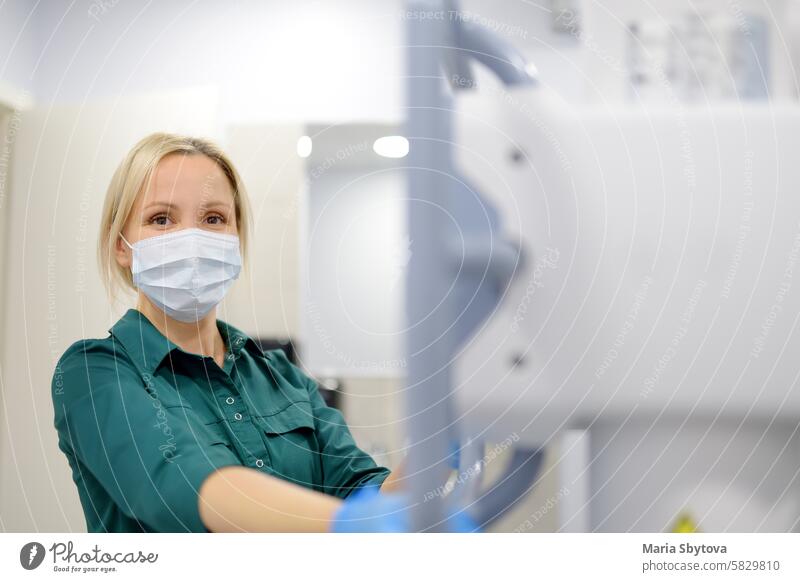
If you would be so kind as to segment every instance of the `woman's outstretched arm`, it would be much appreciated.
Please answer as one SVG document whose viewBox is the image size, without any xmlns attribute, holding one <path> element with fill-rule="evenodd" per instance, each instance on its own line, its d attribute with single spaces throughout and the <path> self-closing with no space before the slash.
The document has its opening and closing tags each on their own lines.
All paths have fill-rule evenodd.
<svg viewBox="0 0 800 582">
<path fill-rule="evenodd" d="M 205 479 L 200 488 L 198 498 L 200 518 L 210 532 L 330 532 L 333 516 L 342 503 L 341 499 L 303 487 L 244 466 L 227 466 L 216 470 Z"/>
</svg>

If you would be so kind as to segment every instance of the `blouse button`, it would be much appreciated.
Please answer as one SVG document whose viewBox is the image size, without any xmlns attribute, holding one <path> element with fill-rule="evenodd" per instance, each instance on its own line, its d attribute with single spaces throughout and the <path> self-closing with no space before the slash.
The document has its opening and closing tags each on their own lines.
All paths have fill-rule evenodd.
<svg viewBox="0 0 800 582">
<path fill-rule="evenodd" d="M 255 465 L 260 468 L 263 467 L 264 463 L 262 459 L 257 459 Z"/>
<path fill-rule="evenodd" d="M 234 398 L 230 396 L 226 399 L 226 403 L 230 405 L 234 404 Z"/>
<path fill-rule="evenodd" d="M 235 420 L 239 421 L 240 419 L 241 421 L 242 417 L 241 413 L 237 412 L 234 416 Z"/>
</svg>

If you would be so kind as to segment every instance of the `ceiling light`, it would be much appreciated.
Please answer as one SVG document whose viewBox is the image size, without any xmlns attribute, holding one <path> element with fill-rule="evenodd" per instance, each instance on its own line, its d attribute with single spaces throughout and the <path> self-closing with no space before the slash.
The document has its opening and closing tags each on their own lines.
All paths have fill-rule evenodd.
<svg viewBox="0 0 800 582">
<path fill-rule="evenodd" d="M 301 158 L 305 158 L 309 157 L 312 151 L 312 139 L 308 136 L 304 135 L 298 139 L 297 144 L 297 153 Z"/>
<path fill-rule="evenodd" d="M 381 156 L 391 158 L 401 158 L 407 156 L 409 149 L 409 142 L 405 137 L 395 135 L 382 137 L 376 140 L 373 145 L 373 148 L 376 153 Z"/>
</svg>

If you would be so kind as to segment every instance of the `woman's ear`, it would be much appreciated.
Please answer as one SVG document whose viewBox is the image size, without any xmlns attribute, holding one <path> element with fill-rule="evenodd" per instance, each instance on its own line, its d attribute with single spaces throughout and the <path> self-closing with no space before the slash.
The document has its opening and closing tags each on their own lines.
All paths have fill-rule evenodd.
<svg viewBox="0 0 800 582">
<path fill-rule="evenodd" d="M 123 240 L 121 236 L 118 236 L 115 245 L 115 257 L 118 264 L 125 269 L 130 269 L 132 259 L 131 250 Z"/>
</svg>

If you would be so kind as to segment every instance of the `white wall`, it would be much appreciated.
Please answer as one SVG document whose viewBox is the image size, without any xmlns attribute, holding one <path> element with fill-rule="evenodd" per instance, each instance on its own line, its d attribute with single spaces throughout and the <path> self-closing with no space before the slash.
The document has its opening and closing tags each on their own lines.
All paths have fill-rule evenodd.
<svg viewBox="0 0 800 582">
<path fill-rule="evenodd" d="M 299 237 L 301 208 L 300 199 L 304 176 L 302 160 L 296 153 L 296 144 L 304 129 L 300 124 L 256 124 L 232 126 L 226 130 L 225 148 L 239 171 L 247 189 L 252 210 L 254 227 L 249 245 L 249 271 L 243 274 L 228 294 L 218 310 L 218 317 L 227 321 L 254 337 L 287 337 L 296 338 L 299 334 Z"/>
<path fill-rule="evenodd" d="M 303 280 L 303 363 L 317 374 L 395 376 L 405 371 L 402 339 L 404 274 L 411 250 L 407 238 L 404 181 L 400 170 L 379 166 L 374 168 L 346 170 L 333 169 L 309 181 L 307 235 L 304 247 L 308 271 Z"/>
<path fill-rule="evenodd" d="M 0 85 L 12 86 L 19 90 L 30 92 L 34 91 L 34 83 L 41 45 L 38 23 L 36 12 L 32 10 L 33 4 L 25 0 L 6 0 L 0 4 Z"/>
<path fill-rule="evenodd" d="M 248 0 L 233 2 L 179 0 L 168 2 L 107 2 L 111 7 L 93 18 L 88 12 L 93 3 L 46 3 L 38 8 L 41 31 L 48 37 L 37 76 L 37 91 L 42 101 L 80 102 L 88 98 L 213 83 L 219 85 L 221 120 L 225 123 L 268 121 L 290 121 L 399 118 L 402 97 L 401 22 L 397 17 L 400 0 L 339 0 L 335 2 L 316 0 Z"/>
</svg>

